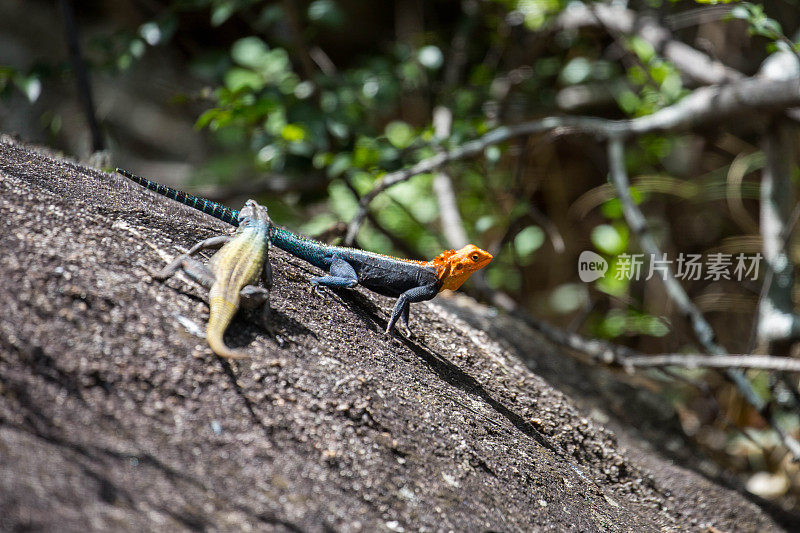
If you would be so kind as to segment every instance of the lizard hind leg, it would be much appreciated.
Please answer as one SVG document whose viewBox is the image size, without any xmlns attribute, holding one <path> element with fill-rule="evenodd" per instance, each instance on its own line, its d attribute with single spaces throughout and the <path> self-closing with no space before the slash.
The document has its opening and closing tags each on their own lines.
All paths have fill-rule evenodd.
<svg viewBox="0 0 800 533">
<path fill-rule="evenodd" d="M 247 285 L 240 291 L 241 301 L 241 308 L 249 310 L 261 308 L 259 316 L 259 322 L 262 328 L 274 337 L 273 329 L 271 323 L 271 310 L 269 298 L 269 291 L 265 288 L 252 285 Z"/>
<path fill-rule="evenodd" d="M 344 260 L 338 258 L 333 261 L 329 270 L 330 274 L 325 276 L 313 278 L 311 281 L 314 291 L 317 292 L 320 285 L 329 287 L 340 288 L 352 288 L 358 284 L 358 279 L 354 268 Z"/>
</svg>

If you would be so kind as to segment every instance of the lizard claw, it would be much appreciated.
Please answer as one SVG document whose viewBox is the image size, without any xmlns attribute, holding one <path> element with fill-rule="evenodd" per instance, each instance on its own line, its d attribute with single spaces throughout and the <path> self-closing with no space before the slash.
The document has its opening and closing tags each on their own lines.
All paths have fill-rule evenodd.
<svg viewBox="0 0 800 533">
<path fill-rule="evenodd" d="M 315 280 L 311 280 L 311 285 L 310 292 L 317 296 L 322 297 L 324 296 L 324 289 L 320 284 L 315 282 Z"/>
<path fill-rule="evenodd" d="M 413 333 L 409 326 L 407 324 L 403 324 L 399 326 L 400 330 L 405 337 L 409 338 L 409 339 L 413 337 Z"/>
<path fill-rule="evenodd" d="M 399 333 L 400 333 L 407 338 L 413 338 L 413 331 L 409 328 L 407 324 L 396 324 L 395 326 Z M 389 336 L 394 337 L 393 328 L 387 326 L 387 328 L 384 334 Z"/>
</svg>

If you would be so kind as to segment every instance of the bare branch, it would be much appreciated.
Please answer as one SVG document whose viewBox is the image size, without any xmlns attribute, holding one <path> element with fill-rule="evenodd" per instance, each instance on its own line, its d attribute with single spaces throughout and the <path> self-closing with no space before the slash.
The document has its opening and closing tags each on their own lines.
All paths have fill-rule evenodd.
<svg viewBox="0 0 800 533">
<path fill-rule="evenodd" d="M 92 151 L 96 152 L 104 150 L 105 146 L 104 139 L 98 123 L 87 66 L 80 45 L 79 35 L 74 13 L 74 6 L 70 0 L 60 0 L 60 4 L 73 73 L 75 77 L 79 98 L 91 133 Z"/>
<path fill-rule="evenodd" d="M 800 372 L 800 359 L 762 355 L 733 354 L 715 355 L 693 354 L 663 354 L 647 355 L 624 346 L 598 339 L 591 339 L 531 317 L 518 309 L 510 299 L 492 297 L 493 303 L 521 319 L 535 330 L 541 333 L 550 341 L 580 353 L 590 356 L 593 362 L 611 366 L 621 366 L 630 371 L 637 368 L 677 366 L 688 368 L 743 368 L 787 372 Z"/>
<path fill-rule="evenodd" d="M 739 370 L 730 367 L 735 366 L 781 371 L 800 371 L 800 360 L 765 356 L 751 356 L 719 354 L 710 356 L 698 355 L 666 354 L 654 356 L 644 355 L 629 348 L 598 339 L 590 339 L 533 318 L 504 293 L 490 289 L 484 282 L 478 284 L 478 290 L 494 305 L 523 321 L 550 341 L 568 348 L 572 351 L 589 355 L 593 362 L 613 366 L 621 366 L 629 370 L 638 367 L 689 366 L 693 363 L 699 366 L 712 366 L 701 364 L 707 362 L 726 370 L 726 374 L 737 373 L 742 376 L 747 388 L 751 386 Z M 762 402 L 763 406 L 756 409 L 770 424 L 792 455 L 795 461 L 800 461 L 800 444 L 778 424 L 771 407 Z M 735 357 L 741 365 L 725 364 L 735 362 L 729 357 Z M 675 377 L 672 373 L 665 369 L 663 371 Z"/>
<path fill-rule="evenodd" d="M 644 216 L 635 203 L 630 193 L 628 176 L 625 167 L 623 139 L 611 138 L 608 145 L 608 154 L 611 178 L 623 208 L 623 214 L 628 224 L 637 236 L 643 250 L 652 257 L 663 257 L 653 238 L 647 230 Z M 699 310 L 691 301 L 681 285 L 674 276 L 668 265 L 664 278 L 664 285 L 669 297 L 673 300 L 684 315 L 689 319 L 691 326 L 703 348 L 713 356 L 722 357 L 726 355 L 725 349 L 717 343 L 714 332 Z M 800 461 L 800 444 L 783 429 L 776 417 L 771 403 L 767 403 L 759 397 L 748 380 L 741 371 L 733 368 L 726 368 L 725 373 L 734 384 L 748 403 L 764 417 L 779 436 L 796 461 Z"/>
<path fill-rule="evenodd" d="M 673 39 L 669 31 L 651 17 L 637 17 L 633 11 L 617 6 L 602 4 L 583 5 L 575 4 L 563 11 L 556 23 L 560 28 L 571 29 L 601 25 L 610 31 L 627 35 L 635 34 L 644 39 L 688 77 L 702 84 L 724 83 L 741 79 L 744 75 L 682 42 Z"/>
<path fill-rule="evenodd" d="M 640 355 L 627 357 L 619 361 L 622 366 L 632 370 L 636 367 L 655 367 L 678 366 L 688 368 L 742 368 L 789 372 L 800 372 L 800 359 L 762 355 L 747 355 L 743 354 L 721 355 L 675 354 L 660 354 L 658 355 Z"/>
<path fill-rule="evenodd" d="M 646 226 L 646 221 L 643 214 L 634 201 L 629 190 L 630 185 L 625 167 L 623 140 L 612 138 L 609 142 L 608 151 L 611 179 L 623 209 L 624 216 L 631 230 L 635 233 L 644 252 L 653 257 L 661 258 L 663 256 L 655 241 Z M 687 317 L 694 332 L 703 349 L 712 354 L 724 355 L 727 351 L 717 343 L 715 333 L 698 308 L 692 303 L 687 294 L 675 277 L 668 264 L 663 280 L 666 292 L 675 303 L 680 311 Z M 760 409 L 764 403 L 755 393 L 749 383 L 741 373 L 732 373 L 731 378 L 743 394 L 754 407 Z"/>
<path fill-rule="evenodd" d="M 444 171 L 438 171 L 433 182 L 433 189 L 439 207 L 442 230 L 448 245 L 457 249 L 466 245 L 468 239 L 458 207 L 452 181 L 448 173 Z M 442 139 L 449 137 L 452 123 L 452 112 L 448 107 L 438 106 L 433 111 L 433 123 L 436 136 Z"/>
<path fill-rule="evenodd" d="M 680 41 L 673 39 L 669 30 L 659 24 L 654 18 L 645 16 L 639 17 L 632 11 L 620 6 L 595 3 L 588 5 L 575 3 L 571 5 L 556 18 L 556 27 L 566 29 L 576 29 L 592 26 L 602 26 L 611 33 L 629 35 L 637 35 L 652 45 L 654 49 L 675 65 L 677 69 L 690 79 L 705 85 L 731 82 L 744 78 L 743 74 L 713 59 L 706 54 Z"/>
<path fill-rule="evenodd" d="M 589 134 L 604 138 L 625 138 L 646 133 L 683 131 L 694 126 L 720 122 L 741 115 L 758 111 L 776 111 L 800 105 L 800 77 L 787 80 L 772 80 L 753 77 L 726 85 L 709 86 L 697 89 L 677 103 L 662 109 L 651 115 L 625 120 L 613 120 L 591 117 L 563 116 L 548 117 L 511 126 L 500 127 L 475 140 L 463 144 L 451 150 L 438 153 L 411 166 L 397 171 L 385 174 L 361 200 L 358 211 L 349 225 L 345 242 L 352 242 L 366 214 L 367 205 L 379 194 L 394 185 L 417 175 L 434 171 L 443 164 L 479 155 L 488 147 L 515 137 L 557 130 L 563 134 Z"/>
<path fill-rule="evenodd" d="M 798 338 L 800 334 L 800 317 L 794 314 L 791 294 L 794 283 L 794 266 L 787 253 L 785 245 L 790 229 L 789 222 L 792 198 L 791 176 L 794 165 L 795 145 L 793 135 L 785 123 L 778 122 L 765 133 L 763 143 L 766 160 L 761 182 L 760 204 L 761 228 L 764 256 L 768 271 L 764 281 L 764 290 L 759 305 L 757 330 L 759 339 L 764 342 L 784 341 Z"/>
</svg>

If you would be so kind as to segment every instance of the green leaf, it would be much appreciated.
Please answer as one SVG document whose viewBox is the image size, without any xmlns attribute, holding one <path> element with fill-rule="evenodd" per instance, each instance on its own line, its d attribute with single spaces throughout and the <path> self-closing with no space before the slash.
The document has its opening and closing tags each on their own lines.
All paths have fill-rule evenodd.
<svg viewBox="0 0 800 533">
<path fill-rule="evenodd" d="M 601 204 L 601 211 L 605 217 L 613 220 L 621 218 L 623 215 L 621 203 L 617 198 L 613 198 Z"/>
<path fill-rule="evenodd" d="M 623 312 L 617 309 L 612 309 L 601 322 L 598 333 L 603 337 L 608 338 L 613 338 L 618 337 L 625 332 L 627 320 Z"/>
<path fill-rule="evenodd" d="M 496 163 L 500 158 L 502 154 L 501 150 L 497 145 L 492 145 L 487 147 L 484 151 L 485 156 L 487 160 L 491 163 Z"/>
<path fill-rule="evenodd" d="M 392 145 L 399 149 L 403 149 L 409 146 L 413 141 L 415 136 L 414 129 L 408 124 L 402 121 L 393 121 L 386 125 L 385 131 L 386 137 Z"/>
<path fill-rule="evenodd" d="M 231 68 L 225 75 L 225 86 L 233 92 L 246 88 L 253 90 L 261 90 L 264 86 L 264 81 L 261 76 L 254 72 L 253 71 L 240 68 Z"/>
<path fill-rule="evenodd" d="M 345 22 L 345 17 L 344 13 L 334 0 L 314 0 L 309 6 L 307 11 L 309 20 L 329 27 L 336 28 L 342 26 Z"/>
<path fill-rule="evenodd" d="M 139 29 L 139 34 L 149 45 L 154 46 L 161 42 L 162 38 L 162 34 L 161 29 L 156 22 L 151 21 L 141 25 Z"/>
<path fill-rule="evenodd" d="M 558 313 L 565 314 L 573 312 L 585 305 L 588 297 L 586 285 L 575 283 L 567 283 L 555 288 L 550 294 L 548 299 L 550 307 Z"/>
<path fill-rule="evenodd" d="M 618 103 L 624 112 L 628 114 L 634 114 L 639 107 L 641 102 L 639 98 L 636 94 L 629 90 L 625 90 L 620 93 L 617 97 Z"/>
<path fill-rule="evenodd" d="M 649 42 L 642 38 L 637 36 L 634 36 L 629 39 L 629 44 L 634 53 L 645 63 L 649 63 L 654 58 L 656 53 L 654 48 Z"/>
<path fill-rule="evenodd" d="M 484 215 L 478 219 L 475 223 L 475 230 L 480 233 L 483 233 L 494 227 L 496 221 L 494 216 L 490 215 Z"/>
<path fill-rule="evenodd" d="M 257 70 L 265 67 L 268 62 L 269 47 L 258 37 L 252 36 L 238 40 L 234 43 L 231 50 L 231 56 L 239 65 Z"/>
<path fill-rule="evenodd" d="M 749 12 L 747 8 L 742 5 L 738 5 L 732 9 L 729 13 L 730 17 L 738 19 L 745 20 L 749 18 Z M 698 1 L 700 0 L 695 0 Z"/>
<path fill-rule="evenodd" d="M 609 255 L 616 255 L 621 253 L 627 249 L 628 241 L 628 235 L 627 230 L 624 230 L 624 226 L 620 226 L 616 227 L 608 224 L 597 225 L 592 231 L 591 236 L 591 241 L 597 249 Z"/>
<path fill-rule="evenodd" d="M 282 128 L 281 133 L 281 137 L 285 140 L 292 143 L 297 142 L 303 141 L 306 137 L 306 130 L 302 126 L 295 124 L 287 124 Z"/>
<path fill-rule="evenodd" d="M 585 81 L 590 75 L 592 71 L 592 66 L 588 59 L 584 57 L 576 57 L 568 62 L 562 70 L 561 73 L 561 79 L 564 84 L 571 85 L 581 83 Z"/>
<path fill-rule="evenodd" d="M 527 227 L 518 233 L 514 239 L 514 248 L 520 260 L 527 260 L 535 251 L 541 247 L 544 242 L 545 238 L 543 230 L 537 226 L 531 226 Z"/>
<path fill-rule="evenodd" d="M 376 165 L 379 159 L 379 152 L 377 143 L 373 138 L 362 136 L 357 140 L 355 148 L 353 152 L 353 165 L 357 168 L 361 168 L 365 169 Z"/>
<path fill-rule="evenodd" d="M 218 109 L 210 109 L 201 114 L 201 116 L 197 120 L 195 124 L 195 129 L 201 129 L 208 126 L 217 116 L 219 111 Z"/>
<path fill-rule="evenodd" d="M 329 165 L 327 169 L 327 173 L 329 177 L 337 177 L 343 173 L 347 170 L 352 167 L 352 162 L 350 156 L 347 154 L 338 154 L 333 160 L 333 162 Z"/>
<path fill-rule="evenodd" d="M 34 75 L 28 76 L 16 75 L 14 81 L 17 86 L 25 95 L 30 102 L 33 103 L 37 100 L 41 93 L 42 87 L 40 79 Z"/>
<path fill-rule="evenodd" d="M 211 16 L 211 23 L 214 27 L 222 25 L 225 22 L 232 16 L 235 11 L 235 4 L 231 0 L 218 5 L 213 8 Z"/>
</svg>

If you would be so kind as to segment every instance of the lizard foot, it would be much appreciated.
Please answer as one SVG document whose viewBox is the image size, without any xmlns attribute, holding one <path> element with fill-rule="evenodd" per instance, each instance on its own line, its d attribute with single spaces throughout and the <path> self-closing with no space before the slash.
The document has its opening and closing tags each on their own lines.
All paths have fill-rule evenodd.
<svg viewBox="0 0 800 533">
<path fill-rule="evenodd" d="M 413 338 L 414 335 L 411 329 L 406 325 L 396 324 L 396 328 L 404 337 L 409 338 Z M 394 337 L 393 328 L 388 327 L 385 331 L 385 335 L 389 336 Z"/>
<path fill-rule="evenodd" d="M 311 285 L 310 292 L 317 296 L 322 297 L 326 294 L 325 293 L 324 289 L 320 284 L 316 283 L 312 280 Z"/>
<path fill-rule="evenodd" d="M 413 338 L 414 336 L 413 332 L 407 324 L 403 324 L 398 326 L 398 328 L 406 338 Z"/>
<path fill-rule="evenodd" d="M 148 268 L 145 268 L 145 270 L 152 279 L 158 281 L 163 281 L 169 278 L 170 276 L 168 275 L 164 276 L 162 270 L 155 271 Z"/>
</svg>

